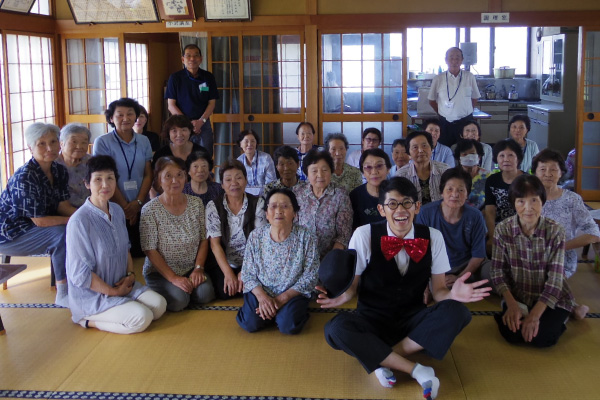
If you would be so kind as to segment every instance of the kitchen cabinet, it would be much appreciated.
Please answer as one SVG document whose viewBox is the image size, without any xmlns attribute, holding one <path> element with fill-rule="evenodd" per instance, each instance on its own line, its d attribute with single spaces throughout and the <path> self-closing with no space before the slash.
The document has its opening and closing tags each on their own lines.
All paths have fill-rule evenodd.
<svg viewBox="0 0 600 400">
<path fill-rule="evenodd" d="M 565 118 L 564 108 L 561 104 L 553 103 L 544 104 L 528 105 L 528 115 L 531 121 L 531 128 L 527 136 L 527 138 L 536 142 L 540 150 L 548 148 L 558 151 L 565 157 L 575 144 L 574 136 L 569 133 L 574 132 L 574 127 L 569 119 Z"/>
<path fill-rule="evenodd" d="M 478 107 L 481 111 L 491 115 L 491 118 L 485 120 L 481 120 L 480 123 L 482 133 L 481 136 L 481 141 L 489 144 L 493 146 L 495 143 L 508 137 L 508 114 L 509 104 L 508 100 L 480 100 L 478 103 Z"/>
<path fill-rule="evenodd" d="M 548 101 L 562 103 L 573 100 L 576 91 L 577 57 L 577 35 L 570 33 L 562 33 L 543 37 L 539 45 L 539 53 L 541 57 L 541 74 L 540 99 Z"/>
</svg>

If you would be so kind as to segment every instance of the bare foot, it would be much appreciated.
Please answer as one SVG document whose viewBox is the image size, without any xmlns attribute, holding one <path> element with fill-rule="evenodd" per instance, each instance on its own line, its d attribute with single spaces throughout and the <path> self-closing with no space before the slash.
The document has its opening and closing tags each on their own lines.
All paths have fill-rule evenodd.
<svg viewBox="0 0 600 400">
<path fill-rule="evenodd" d="M 586 305 L 578 305 L 574 310 L 572 314 L 575 320 L 581 320 L 585 318 L 587 313 L 589 312 L 589 307 Z"/>
</svg>

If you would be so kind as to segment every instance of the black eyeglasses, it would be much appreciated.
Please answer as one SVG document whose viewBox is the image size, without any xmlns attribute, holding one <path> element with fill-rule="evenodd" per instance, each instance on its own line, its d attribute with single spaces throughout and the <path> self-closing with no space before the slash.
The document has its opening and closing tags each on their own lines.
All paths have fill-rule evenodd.
<svg viewBox="0 0 600 400">
<path fill-rule="evenodd" d="M 384 206 L 386 206 L 391 210 L 396 210 L 401 204 L 404 209 L 409 209 L 416 203 L 412 200 L 410 199 L 406 199 L 401 202 L 399 202 L 395 200 L 389 200 L 388 203 L 384 203 Z"/>
</svg>

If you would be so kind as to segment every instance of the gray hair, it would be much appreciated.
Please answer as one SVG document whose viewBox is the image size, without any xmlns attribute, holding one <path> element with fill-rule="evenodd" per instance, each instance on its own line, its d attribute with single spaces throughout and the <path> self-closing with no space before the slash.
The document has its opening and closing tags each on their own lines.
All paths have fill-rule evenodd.
<svg viewBox="0 0 600 400">
<path fill-rule="evenodd" d="M 333 140 L 339 140 L 343 141 L 346 149 L 347 151 L 349 147 L 349 143 L 346 137 L 343 133 L 331 133 L 329 134 L 328 134 L 325 140 L 324 146 L 325 150 L 329 151 L 329 142 Z"/>
<path fill-rule="evenodd" d="M 86 134 L 88 138 L 88 143 L 91 139 L 91 133 L 89 129 L 85 125 L 78 123 L 69 123 L 63 127 L 60 131 L 60 142 L 66 142 L 71 135 L 76 134 Z"/>
<path fill-rule="evenodd" d="M 53 124 L 46 124 L 41 122 L 37 122 L 28 126 L 24 133 L 26 143 L 30 148 L 35 146 L 35 144 L 40 138 L 49 133 L 55 133 L 57 140 L 59 139 L 60 131 L 59 127 Z"/>
</svg>

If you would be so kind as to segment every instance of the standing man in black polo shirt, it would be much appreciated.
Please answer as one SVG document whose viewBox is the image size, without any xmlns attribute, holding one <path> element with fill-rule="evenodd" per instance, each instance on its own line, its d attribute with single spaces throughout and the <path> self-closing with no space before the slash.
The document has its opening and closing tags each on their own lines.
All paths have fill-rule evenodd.
<svg viewBox="0 0 600 400">
<path fill-rule="evenodd" d="M 213 74 L 200 68 L 202 57 L 199 47 L 194 44 L 189 44 L 183 49 L 182 62 L 185 68 L 172 74 L 169 78 L 165 97 L 168 101 L 168 109 L 172 115 L 184 115 L 190 119 L 193 125 L 195 134 L 191 137 L 191 141 L 205 147 L 212 155 L 214 139 L 211 124 L 209 119 L 215 109 L 216 101 L 219 97 L 216 82 Z"/>
<path fill-rule="evenodd" d="M 439 142 L 449 147 L 457 142 L 462 132 L 462 128 L 465 123 L 473 119 L 473 111 L 480 96 L 475 76 L 471 73 L 460 68 L 463 62 L 463 51 L 455 46 L 447 50 L 445 60 L 449 69 L 433 78 L 428 97 L 429 102 L 432 107 L 440 116 L 441 128 L 441 134 Z"/>
</svg>

